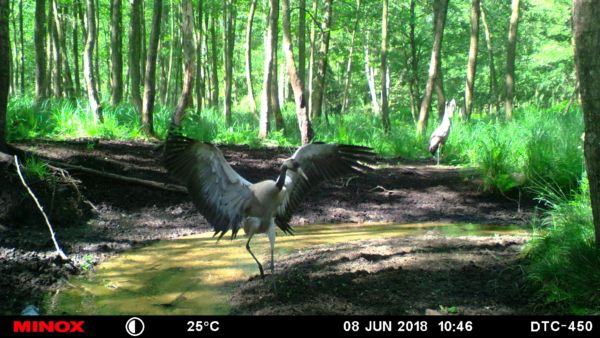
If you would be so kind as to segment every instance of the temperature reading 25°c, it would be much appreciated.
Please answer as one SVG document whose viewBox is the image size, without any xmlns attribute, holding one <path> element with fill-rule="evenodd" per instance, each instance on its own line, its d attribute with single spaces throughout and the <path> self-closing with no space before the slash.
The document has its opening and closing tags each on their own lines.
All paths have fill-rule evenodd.
<svg viewBox="0 0 600 338">
<path fill-rule="evenodd" d="M 219 322 L 217 321 L 188 321 L 187 323 L 188 327 L 187 331 L 190 332 L 195 332 L 210 331 L 215 332 L 219 331 Z"/>
</svg>

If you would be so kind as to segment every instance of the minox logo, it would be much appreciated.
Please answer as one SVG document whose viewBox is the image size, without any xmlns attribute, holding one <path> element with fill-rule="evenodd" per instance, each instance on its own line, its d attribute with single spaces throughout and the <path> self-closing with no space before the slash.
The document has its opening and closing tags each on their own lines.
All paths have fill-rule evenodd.
<svg viewBox="0 0 600 338">
<path fill-rule="evenodd" d="M 74 333 L 76 332 L 81 333 L 85 332 L 83 327 L 84 321 L 71 321 L 61 320 L 57 321 L 49 320 L 44 321 L 40 320 L 27 320 L 23 321 L 13 321 L 13 333 L 41 333 L 45 332 L 54 333 Z"/>
</svg>

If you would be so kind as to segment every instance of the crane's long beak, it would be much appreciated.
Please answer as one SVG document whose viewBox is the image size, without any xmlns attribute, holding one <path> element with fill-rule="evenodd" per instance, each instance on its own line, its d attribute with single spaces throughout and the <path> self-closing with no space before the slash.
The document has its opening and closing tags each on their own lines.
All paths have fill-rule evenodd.
<svg viewBox="0 0 600 338">
<path fill-rule="evenodd" d="M 300 166 L 297 170 L 297 173 L 301 175 L 306 181 L 309 181 L 308 177 L 306 175 Z"/>
</svg>

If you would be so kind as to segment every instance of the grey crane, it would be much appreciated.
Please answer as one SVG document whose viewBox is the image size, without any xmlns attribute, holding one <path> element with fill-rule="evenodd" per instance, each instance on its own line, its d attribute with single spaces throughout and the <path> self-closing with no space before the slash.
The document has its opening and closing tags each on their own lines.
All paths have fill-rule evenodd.
<svg viewBox="0 0 600 338">
<path fill-rule="evenodd" d="M 435 129 L 430 138 L 429 143 L 429 151 L 433 156 L 437 151 L 437 165 L 439 165 L 440 153 L 442 145 L 446 142 L 449 136 L 450 131 L 451 127 L 451 119 L 454 113 L 456 103 L 454 99 L 446 104 L 442 121 L 439 127 Z"/>
<path fill-rule="evenodd" d="M 278 177 L 274 180 L 266 180 L 253 184 L 242 177 L 228 164 L 221 151 L 213 144 L 197 141 L 183 136 L 179 131 L 171 130 L 165 144 L 165 166 L 172 175 L 186 185 L 194 203 L 210 224 L 219 240 L 231 229 L 231 239 L 235 238 L 241 227 L 248 236 L 246 248 L 257 264 L 261 275 L 264 279 L 263 267 L 250 248 L 250 241 L 255 234 L 266 233 L 269 239 L 271 252 L 271 273 L 274 274 L 275 225 L 285 233 L 292 234 L 293 230 L 289 223 L 293 213 L 310 190 L 322 181 L 353 173 L 363 173 L 372 169 L 367 165 L 374 163 L 375 154 L 371 148 L 359 146 L 315 143 L 302 146 L 289 158 L 282 163 Z"/>
</svg>

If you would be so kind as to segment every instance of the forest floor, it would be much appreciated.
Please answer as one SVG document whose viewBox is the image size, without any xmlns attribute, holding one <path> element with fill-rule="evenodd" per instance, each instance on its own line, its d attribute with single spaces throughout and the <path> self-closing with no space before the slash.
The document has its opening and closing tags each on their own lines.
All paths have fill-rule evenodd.
<svg viewBox="0 0 600 338">
<path fill-rule="evenodd" d="M 271 285 L 253 276 L 237 290 L 230 301 L 234 313 L 281 314 L 414 314 L 434 313 L 497 314 L 534 313 L 530 295 L 522 280 L 520 250 L 527 237 L 521 235 L 448 237 L 432 232 L 421 236 L 360 241 L 310 249 L 278 259 L 277 285 L 287 285 L 273 292 Z M 40 305 L 41 297 L 70 276 L 125 250 L 160 240 L 209 231 L 209 225 L 194 208 L 187 194 L 162 190 L 77 171 L 71 171 L 72 176 L 81 181 L 80 191 L 95 208 L 92 217 L 80 226 L 56 226 L 57 238 L 72 261 L 64 262 L 55 256 L 46 226 L 42 224 L 0 224 L 0 314 L 18 314 L 28 304 Z M 295 214 L 293 224 L 385 222 L 404 223 L 430 222 L 505 225 L 526 225 L 531 219 L 535 203 L 528 197 L 517 206 L 518 195 L 505 196 L 482 192 L 474 171 L 445 166 L 435 167 L 433 161 L 414 162 L 395 159 L 384 161 L 381 167 L 369 174 L 330 182 L 315 190 Z M 154 181 L 176 183 L 169 178 L 161 164 L 161 149 L 151 142 L 75 140 L 66 142 L 50 141 L 23 142 L 15 144 L 18 148 L 35 153 L 41 157 L 112 173 Z M 245 146 L 222 146 L 225 156 L 239 173 L 251 181 L 276 177 L 281 160 L 291 155 L 294 149 L 281 148 L 251 149 Z"/>
</svg>

